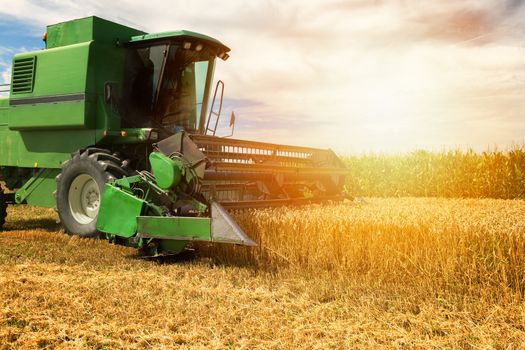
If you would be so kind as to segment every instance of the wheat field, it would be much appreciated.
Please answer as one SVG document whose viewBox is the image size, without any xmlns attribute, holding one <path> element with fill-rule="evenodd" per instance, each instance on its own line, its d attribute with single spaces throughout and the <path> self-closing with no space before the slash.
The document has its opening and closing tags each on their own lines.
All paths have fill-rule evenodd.
<svg viewBox="0 0 525 350">
<path fill-rule="evenodd" d="M 403 198 L 369 198 L 357 202 L 245 211 L 233 213 L 241 227 L 260 244 L 256 248 L 200 244 L 193 245 L 195 252 L 177 258 L 144 260 L 137 256 L 135 250 L 96 240 L 84 240 L 63 234 L 53 211 L 23 206 L 10 207 L 6 231 L 0 233 L 0 349 L 212 349 L 432 349 L 453 348 L 476 349 L 520 349 L 525 343 L 525 201 L 516 200 Z"/>
</svg>

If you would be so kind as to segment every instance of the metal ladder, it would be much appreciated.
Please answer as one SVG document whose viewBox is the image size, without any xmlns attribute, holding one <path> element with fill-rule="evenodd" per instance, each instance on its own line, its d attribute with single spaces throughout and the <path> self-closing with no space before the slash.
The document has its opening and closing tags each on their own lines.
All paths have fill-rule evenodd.
<svg viewBox="0 0 525 350">
<path fill-rule="evenodd" d="M 211 132 L 211 135 L 215 136 L 219 121 L 222 110 L 224 91 L 224 82 L 221 80 L 219 80 L 216 85 L 215 90 L 213 97 L 213 100 L 206 124 L 205 135 L 209 135 L 209 132 Z M 220 87 L 220 93 L 219 108 L 217 112 L 215 110 L 215 105 L 217 98 L 217 94 Z M 215 117 L 214 124 L 213 128 L 210 128 L 210 124 L 212 117 Z"/>
</svg>

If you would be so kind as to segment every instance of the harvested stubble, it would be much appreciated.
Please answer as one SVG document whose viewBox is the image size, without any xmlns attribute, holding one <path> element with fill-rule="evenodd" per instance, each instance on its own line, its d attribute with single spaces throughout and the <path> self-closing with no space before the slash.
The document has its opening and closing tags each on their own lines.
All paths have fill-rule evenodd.
<svg viewBox="0 0 525 350">
<path fill-rule="evenodd" d="M 234 214 L 242 227 L 261 243 L 256 249 L 226 246 L 198 246 L 197 258 L 187 261 L 145 261 L 136 258 L 133 249 L 110 245 L 103 241 L 83 240 L 59 233 L 51 211 L 18 207 L 10 211 L 9 231 L 0 234 L 0 348 L 173 348 L 398 348 L 519 348 L 525 341 L 525 307 L 524 302 L 525 203 L 521 201 L 421 199 L 372 199 L 366 204 L 344 204 L 238 212 Z"/>
</svg>

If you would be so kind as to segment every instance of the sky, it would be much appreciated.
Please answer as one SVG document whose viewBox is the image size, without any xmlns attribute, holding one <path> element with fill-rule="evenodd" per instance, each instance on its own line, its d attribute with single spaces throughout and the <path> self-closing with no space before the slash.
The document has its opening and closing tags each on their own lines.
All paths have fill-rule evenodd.
<svg viewBox="0 0 525 350">
<path fill-rule="evenodd" d="M 230 60 L 218 63 L 215 77 L 226 83 L 224 119 L 227 123 L 230 111 L 234 110 L 237 118 L 235 137 L 239 138 L 335 149 L 340 154 L 377 152 L 396 153 L 419 149 L 438 150 L 471 147 L 479 151 L 497 147 L 501 149 L 525 144 L 525 5 L 523 0 L 446 0 L 432 1 L 410 0 L 267 0 L 184 1 L 180 0 L 120 1 L 85 0 L 81 2 L 65 0 L 0 0 L 0 83 L 9 81 L 11 56 L 18 52 L 43 48 L 41 37 L 46 25 L 80 17 L 95 15 L 151 32 L 185 29 L 199 32 L 215 37 L 232 48 Z"/>
</svg>

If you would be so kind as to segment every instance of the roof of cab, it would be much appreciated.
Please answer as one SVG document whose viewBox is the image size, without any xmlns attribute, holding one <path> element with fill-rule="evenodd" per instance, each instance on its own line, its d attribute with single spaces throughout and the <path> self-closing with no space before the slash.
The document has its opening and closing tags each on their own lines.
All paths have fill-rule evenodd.
<svg viewBox="0 0 525 350">
<path fill-rule="evenodd" d="M 224 51 L 229 52 L 230 50 L 228 47 L 216 39 L 206 35 L 186 30 L 180 30 L 178 31 L 173 31 L 150 34 L 137 35 L 130 38 L 132 39 L 127 43 L 136 43 L 150 41 L 172 38 L 181 39 L 186 38 L 200 40 L 212 45 L 217 46 L 223 49 Z"/>
<path fill-rule="evenodd" d="M 185 30 L 173 31 L 150 34 L 144 32 L 118 23 L 113 22 L 94 16 L 76 19 L 47 26 L 46 45 L 47 49 L 75 44 L 83 42 L 94 41 L 112 44 L 117 42 L 124 43 L 136 43 L 168 39 L 187 39 L 196 41 L 200 41 L 215 47 L 222 52 L 230 52 L 228 47 L 216 39 L 199 33 Z"/>
</svg>

